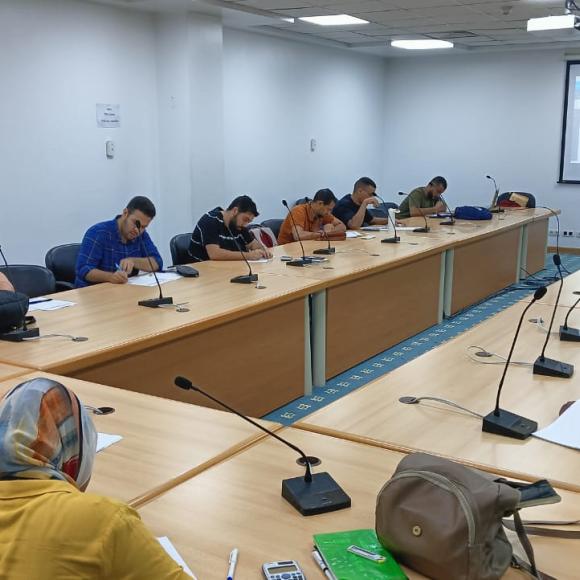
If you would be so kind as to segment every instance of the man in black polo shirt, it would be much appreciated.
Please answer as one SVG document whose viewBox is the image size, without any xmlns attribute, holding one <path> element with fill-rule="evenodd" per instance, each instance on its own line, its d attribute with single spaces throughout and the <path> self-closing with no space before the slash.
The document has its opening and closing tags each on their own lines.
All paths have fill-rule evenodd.
<svg viewBox="0 0 580 580">
<path fill-rule="evenodd" d="M 272 257 L 270 252 L 257 241 L 248 230 L 246 226 L 259 215 L 255 204 L 249 196 L 239 196 L 232 201 L 227 210 L 217 207 L 205 214 L 198 222 L 192 234 L 190 243 L 189 252 L 195 261 L 217 260 L 226 261 L 243 260 L 242 251 L 247 260 L 253 260 Z"/>
<path fill-rule="evenodd" d="M 375 197 L 376 183 L 371 179 L 367 177 L 361 177 L 354 185 L 352 194 L 349 194 L 340 199 L 333 211 L 334 216 L 341 220 L 349 229 L 358 229 L 365 225 L 384 225 L 388 224 L 388 218 L 376 217 L 372 216 L 367 209 L 369 205 L 376 207 L 379 205 L 379 200 Z"/>
</svg>

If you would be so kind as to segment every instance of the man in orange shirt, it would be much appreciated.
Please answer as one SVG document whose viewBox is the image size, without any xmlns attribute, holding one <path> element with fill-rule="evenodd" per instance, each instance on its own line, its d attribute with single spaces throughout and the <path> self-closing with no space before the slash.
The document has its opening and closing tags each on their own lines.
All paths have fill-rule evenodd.
<svg viewBox="0 0 580 580">
<path fill-rule="evenodd" d="M 347 227 L 338 219 L 331 214 L 337 201 L 336 197 L 330 189 L 321 189 L 315 195 L 313 200 L 303 204 L 295 206 L 291 211 L 296 226 L 295 228 L 289 214 L 285 219 L 280 229 L 278 240 L 280 245 L 300 240 L 320 240 L 326 237 L 345 232 Z"/>
</svg>

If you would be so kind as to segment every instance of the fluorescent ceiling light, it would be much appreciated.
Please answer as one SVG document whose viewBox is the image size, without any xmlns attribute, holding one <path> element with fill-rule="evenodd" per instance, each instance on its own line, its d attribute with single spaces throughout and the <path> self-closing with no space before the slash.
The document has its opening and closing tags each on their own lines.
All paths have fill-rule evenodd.
<svg viewBox="0 0 580 580">
<path fill-rule="evenodd" d="M 300 17 L 299 20 L 313 24 L 324 26 L 342 26 L 347 25 L 368 24 L 368 21 L 345 14 L 338 15 L 332 15 L 308 17 Z"/>
<path fill-rule="evenodd" d="M 527 25 L 527 31 L 529 32 L 564 29 L 571 29 L 575 28 L 577 20 L 575 14 L 565 14 L 567 15 L 552 16 L 540 18 L 533 18 L 528 20 Z"/>
<path fill-rule="evenodd" d="M 433 39 L 418 39 L 414 40 L 397 40 L 391 41 L 391 46 L 393 47 L 411 50 L 423 50 L 434 49 L 453 48 L 454 44 L 452 42 Z"/>
</svg>

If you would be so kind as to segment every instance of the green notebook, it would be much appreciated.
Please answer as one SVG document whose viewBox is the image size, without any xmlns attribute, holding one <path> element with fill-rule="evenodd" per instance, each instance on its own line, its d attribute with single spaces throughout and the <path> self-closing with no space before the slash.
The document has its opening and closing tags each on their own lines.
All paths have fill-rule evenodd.
<svg viewBox="0 0 580 580">
<path fill-rule="evenodd" d="M 381 545 L 373 529 L 362 529 L 349 531 L 314 535 L 314 544 L 324 559 L 337 580 L 380 580 L 406 580 L 407 576 L 387 550 Z M 371 552 L 385 556 L 386 560 L 380 564 L 349 552 L 346 549 L 353 544 Z"/>
</svg>

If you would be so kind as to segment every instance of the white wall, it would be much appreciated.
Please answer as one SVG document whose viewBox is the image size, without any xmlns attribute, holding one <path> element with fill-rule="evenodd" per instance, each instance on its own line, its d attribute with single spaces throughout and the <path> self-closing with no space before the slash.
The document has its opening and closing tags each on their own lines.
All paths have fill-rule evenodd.
<svg viewBox="0 0 580 580">
<path fill-rule="evenodd" d="M 53 245 L 79 240 L 86 228 L 94 222 L 113 217 L 133 194 L 145 194 L 157 201 L 157 113 L 154 24 L 150 15 L 118 10 L 92 4 L 63 0 L 3 0 L 0 4 L 0 69 L 2 88 L 0 92 L 0 242 L 11 262 L 44 263 L 44 252 Z M 97 102 L 121 104 L 121 128 L 115 130 L 96 128 L 95 106 Z M 114 160 L 106 160 L 104 143 L 109 137 L 116 141 L 117 155 Z"/>
<path fill-rule="evenodd" d="M 449 179 L 448 197 L 450 205 L 474 204 L 485 205 L 491 200 L 492 188 L 484 176 L 489 173 L 495 176 L 502 191 L 519 190 L 535 193 L 538 204 L 562 209 L 562 226 L 568 229 L 580 230 L 580 213 L 578 209 L 580 186 L 556 184 L 558 178 L 565 67 L 564 55 L 560 51 L 514 52 L 427 57 L 389 61 L 387 65 L 387 81 L 385 126 L 386 144 L 384 179 L 393 193 L 425 183 L 434 175 L 441 174 Z M 562 245 L 576 245 L 576 240 L 561 240 Z"/>
<path fill-rule="evenodd" d="M 224 94 L 226 181 L 227 198 L 243 193 L 255 196 L 262 218 L 281 217 L 284 211 L 279 200 L 287 197 L 289 201 L 305 195 L 313 195 L 318 188 L 330 187 L 338 197 L 351 192 L 354 180 L 366 174 L 380 181 L 384 160 L 384 136 L 382 123 L 384 102 L 384 60 L 351 54 L 346 51 L 320 47 L 233 30 L 224 29 Z M 318 140 L 318 150 L 310 152 L 310 138 Z"/>
</svg>

